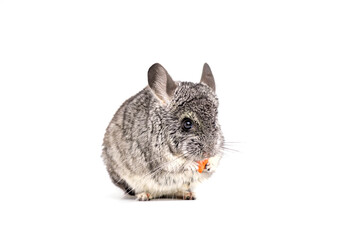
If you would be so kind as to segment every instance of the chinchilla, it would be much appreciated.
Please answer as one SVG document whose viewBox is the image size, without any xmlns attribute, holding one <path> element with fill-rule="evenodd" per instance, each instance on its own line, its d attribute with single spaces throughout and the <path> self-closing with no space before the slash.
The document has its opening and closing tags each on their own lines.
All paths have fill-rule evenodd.
<svg viewBox="0 0 360 240">
<path fill-rule="evenodd" d="M 141 91 L 124 102 L 114 116 L 107 128 L 104 139 L 102 157 L 113 183 L 130 195 L 135 195 L 138 200 L 145 201 L 154 198 L 167 197 L 187 199 L 196 199 L 193 190 L 196 185 L 211 176 L 217 167 L 221 158 L 224 139 L 217 117 L 218 113 L 218 99 L 215 93 L 215 81 L 209 65 L 205 63 L 203 69 L 200 83 L 183 82 L 173 81 L 164 67 L 157 63 L 148 69 L 148 86 Z M 198 162 L 205 159 L 209 159 L 203 172 L 198 171 Z"/>
</svg>

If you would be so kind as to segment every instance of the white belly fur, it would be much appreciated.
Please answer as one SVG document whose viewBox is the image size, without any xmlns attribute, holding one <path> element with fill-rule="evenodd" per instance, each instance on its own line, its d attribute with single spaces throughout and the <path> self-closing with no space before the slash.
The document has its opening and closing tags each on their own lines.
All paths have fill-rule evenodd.
<svg viewBox="0 0 360 240">
<path fill-rule="evenodd" d="M 167 171 L 163 173 L 155 180 L 153 174 L 149 173 L 144 176 L 135 175 L 129 176 L 123 176 L 125 181 L 134 188 L 136 193 L 145 192 L 150 193 L 154 197 L 159 197 L 165 195 L 171 195 L 180 192 L 195 188 L 196 185 L 209 177 L 209 173 L 206 172 L 200 173 L 190 163 L 188 168 L 184 172 L 180 172 L 176 171 L 184 162 L 184 160 L 178 158 L 176 159 L 172 159 L 171 164 L 168 165 L 163 169 Z M 211 173 L 215 170 L 218 165 L 221 156 L 216 156 L 208 159 L 211 166 Z"/>
</svg>

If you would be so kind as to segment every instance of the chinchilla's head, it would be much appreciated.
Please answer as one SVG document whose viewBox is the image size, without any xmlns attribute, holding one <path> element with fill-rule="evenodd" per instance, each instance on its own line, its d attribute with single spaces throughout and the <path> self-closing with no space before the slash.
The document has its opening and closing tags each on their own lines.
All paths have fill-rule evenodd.
<svg viewBox="0 0 360 240">
<path fill-rule="evenodd" d="M 166 140 L 172 154 L 183 158 L 190 161 L 197 161 L 216 156 L 220 154 L 223 143 L 223 137 L 217 117 L 218 113 L 218 100 L 215 91 L 215 81 L 209 65 L 205 63 L 203 69 L 201 79 L 199 83 L 183 82 L 175 82 L 161 65 L 157 63 L 149 68 L 148 77 L 149 86 L 159 102 L 162 110 L 160 114 L 163 119 L 163 129 Z"/>
</svg>

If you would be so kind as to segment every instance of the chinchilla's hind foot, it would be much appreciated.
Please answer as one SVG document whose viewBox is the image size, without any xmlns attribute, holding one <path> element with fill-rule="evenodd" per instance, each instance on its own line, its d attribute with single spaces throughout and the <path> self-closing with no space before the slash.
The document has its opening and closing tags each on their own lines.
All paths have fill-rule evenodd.
<svg viewBox="0 0 360 240">
<path fill-rule="evenodd" d="M 150 193 L 144 192 L 140 192 L 142 193 L 137 193 L 136 196 L 136 200 L 141 201 L 148 201 L 152 199 L 153 198 Z"/>
<path fill-rule="evenodd" d="M 195 193 L 189 190 L 185 190 L 187 191 L 180 191 L 175 194 L 175 195 L 178 199 L 189 200 L 195 200 L 196 198 Z"/>
</svg>

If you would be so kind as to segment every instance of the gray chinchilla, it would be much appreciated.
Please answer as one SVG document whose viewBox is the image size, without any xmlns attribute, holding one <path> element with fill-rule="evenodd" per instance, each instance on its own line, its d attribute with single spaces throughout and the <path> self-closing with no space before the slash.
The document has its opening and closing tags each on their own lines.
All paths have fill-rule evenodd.
<svg viewBox="0 0 360 240">
<path fill-rule="evenodd" d="M 149 200 L 153 198 L 168 197 L 187 199 L 196 199 L 193 190 L 195 185 L 210 176 L 217 167 L 220 159 L 224 140 L 217 118 L 218 108 L 218 101 L 215 91 L 214 77 L 208 64 L 204 64 L 200 83 L 182 82 L 175 82 L 161 65 L 157 63 L 150 67 L 148 74 L 148 86 L 138 93 L 124 102 L 114 116 L 107 129 L 104 139 L 102 156 L 113 183 L 130 195 L 135 195 L 138 200 Z M 205 159 L 209 159 L 202 174 L 198 170 L 199 162 Z"/>
</svg>

